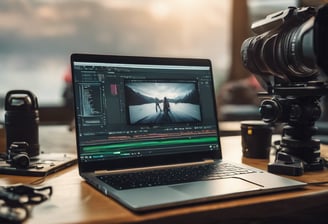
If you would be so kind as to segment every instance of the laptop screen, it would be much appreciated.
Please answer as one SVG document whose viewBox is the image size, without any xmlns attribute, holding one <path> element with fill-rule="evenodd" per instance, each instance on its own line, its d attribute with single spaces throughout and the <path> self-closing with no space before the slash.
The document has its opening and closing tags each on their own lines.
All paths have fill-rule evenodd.
<svg viewBox="0 0 328 224">
<path fill-rule="evenodd" d="M 212 73 L 210 61 L 202 59 L 180 59 L 110 56 L 90 56 L 72 55 L 73 89 L 74 87 L 78 151 L 80 163 L 90 163 L 101 161 L 131 160 L 135 158 L 166 158 L 164 156 L 200 154 L 204 152 L 220 152 Z"/>
</svg>

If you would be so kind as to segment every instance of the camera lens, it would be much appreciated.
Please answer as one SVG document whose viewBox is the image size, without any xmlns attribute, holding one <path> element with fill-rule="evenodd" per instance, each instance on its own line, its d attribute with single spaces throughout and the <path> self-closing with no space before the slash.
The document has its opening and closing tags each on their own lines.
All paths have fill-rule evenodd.
<svg viewBox="0 0 328 224">
<path fill-rule="evenodd" d="M 37 99 L 35 95 L 31 92 L 26 90 L 11 90 L 6 94 L 5 101 L 5 124 L 6 134 L 7 150 L 13 142 L 24 142 L 28 143 L 27 152 L 28 156 L 33 157 L 38 156 L 40 152 L 39 137 L 38 126 L 39 128 L 39 113 Z"/>
<path fill-rule="evenodd" d="M 289 79 L 297 81 L 299 79 L 302 81 L 306 81 L 310 78 L 312 79 L 314 75 L 317 75 L 318 71 L 316 66 L 315 59 L 313 41 L 313 19 L 311 18 L 305 23 L 299 27 L 293 27 L 289 32 L 285 33 L 281 33 L 277 38 L 277 47 L 279 50 L 276 58 L 279 62 L 279 64 L 281 71 L 288 75 Z"/>
<path fill-rule="evenodd" d="M 328 56 L 328 45 L 327 41 L 328 37 L 328 4 L 325 4 L 325 5 L 319 8 L 314 24 L 314 50 L 317 57 L 317 63 L 320 68 L 328 75 L 328 64 L 327 60 Z"/>
<path fill-rule="evenodd" d="M 244 66 L 253 73 L 263 77 L 272 75 L 287 83 L 292 82 L 313 80 L 318 75 L 319 71 L 316 65 L 316 59 L 314 51 L 314 17 L 305 16 L 301 19 L 294 14 L 295 18 L 290 17 L 286 19 L 286 22 L 277 28 L 268 31 L 257 36 L 246 39 L 242 45 L 241 50 L 241 55 Z"/>
</svg>

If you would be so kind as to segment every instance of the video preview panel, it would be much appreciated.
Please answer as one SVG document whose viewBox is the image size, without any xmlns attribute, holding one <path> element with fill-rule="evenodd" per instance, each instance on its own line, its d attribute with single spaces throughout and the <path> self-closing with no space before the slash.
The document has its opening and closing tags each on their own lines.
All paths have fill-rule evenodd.
<svg viewBox="0 0 328 224">
<path fill-rule="evenodd" d="M 187 123 L 197 123 L 202 121 L 201 112 L 201 108 L 199 100 L 199 95 L 197 87 L 197 82 L 193 80 L 179 81 L 155 80 L 142 81 L 138 80 L 125 80 L 125 99 L 127 107 L 129 124 L 132 125 L 149 125 L 164 124 Z"/>
</svg>

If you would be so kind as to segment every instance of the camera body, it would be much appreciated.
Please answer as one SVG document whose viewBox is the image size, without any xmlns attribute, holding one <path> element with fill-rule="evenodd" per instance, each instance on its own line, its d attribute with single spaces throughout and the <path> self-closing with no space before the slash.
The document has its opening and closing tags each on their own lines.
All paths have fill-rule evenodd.
<svg viewBox="0 0 328 224">
<path fill-rule="evenodd" d="M 289 86 L 295 83 L 306 83 L 310 81 L 316 80 L 320 73 L 324 72 L 328 74 L 327 56 L 328 54 L 328 45 L 327 41 L 328 37 L 328 4 L 316 11 L 313 7 L 304 7 L 300 8 L 290 7 L 288 9 L 268 15 L 265 19 L 253 23 L 251 29 L 258 35 L 249 38 L 244 41 L 241 48 L 241 55 L 244 66 L 254 74 L 264 89 L 270 94 L 274 93 L 273 87 L 278 85 Z"/>
</svg>

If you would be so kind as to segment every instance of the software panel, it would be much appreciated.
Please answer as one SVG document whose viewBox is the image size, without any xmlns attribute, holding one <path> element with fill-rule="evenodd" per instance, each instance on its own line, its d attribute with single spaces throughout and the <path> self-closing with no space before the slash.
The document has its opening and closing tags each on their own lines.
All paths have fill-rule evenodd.
<svg viewBox="0 0 328 224">
<path fill-rule="evenodd" d="M 75 101 L 77 109 L 76 119 L 82 124 L 79 131 L 80 150 L 82 150 L 81 159 L 85 162 L 99 160 L 106 160 L 119 157 L 123 158 L 154 155 L 163 155 L 174 152 L 181 153 L 181 151 L 190 152 L 205 150 L 219 150 L 218 141 L 216 119 L 216 114 L 213 102 L 214 98 L 214 91 L 212 87 L 211 67 L 207 66 L 150 65 L 144 64 L 126 64 L 104 63 L 76 62 L 74 66 L 75 73 L 75 90 L 77 94 Z"/>
</svg>

